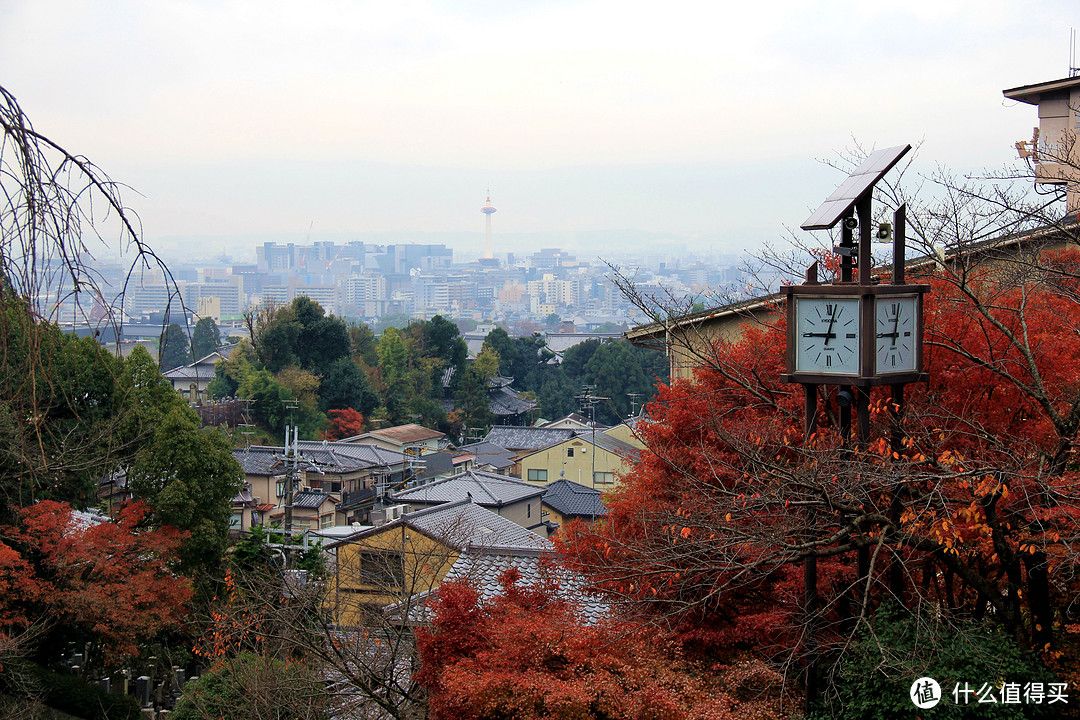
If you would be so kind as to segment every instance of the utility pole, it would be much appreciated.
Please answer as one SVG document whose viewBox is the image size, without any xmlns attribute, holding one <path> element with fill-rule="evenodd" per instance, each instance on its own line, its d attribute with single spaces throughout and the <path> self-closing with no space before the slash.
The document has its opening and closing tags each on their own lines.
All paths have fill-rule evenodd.
<svg viewBox="0 0 1080 720">
<path fill-rule="evenodd" d="M 284 528 L 287 539 L 286 542 L 291 542 L 293 531 L 293 502 L 298 462 L 298 428 L 292 425 L 285 425 L 285 452 L 286 474 Z M 290 423 L 293 418 L 293 412 L 298 406 L 298 402 L 294 400 L 286 400 L 283 406 L 290 411 Z"/>
<path fill-rule="evenodd" d="M 596 479 L 595 480 L 596 466 L 596 445 L 595 441 L 596 433 L 595 410 L 596 404 L 600 401 L 609 400 L 610 398 L 601 396 L 593 395 L 594 385 L 585 385 L 582 390 L 582 394 L 577 396 L 582 412 L 588 412 L 590 415 L 590 421 L 592 440 L 592 473 L 590 486 L 595 489 Z"/>
</svg>

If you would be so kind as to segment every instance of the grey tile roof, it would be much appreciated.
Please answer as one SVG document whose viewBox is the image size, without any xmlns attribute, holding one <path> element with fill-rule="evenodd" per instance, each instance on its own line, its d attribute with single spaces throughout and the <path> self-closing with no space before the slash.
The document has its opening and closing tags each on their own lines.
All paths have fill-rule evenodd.
<svg viewBox="0 0 1080 720">
<path fill-rule="evenodd" d="M 293 508 L 318 509 L 327 499 L 332 497 L 330 493 L 306 490 L 295 494 L 293 500 Z"/>
<path fill-rule="evenodd" d="M 518 392 L 506 387 L 500 387 L 489 392 L 489 409 L 495 416 L 510 416 L 526 412 L 533 409 L 537 404 L 533 401 L 525 400 L 521 398 Z"/>
<path fill-rule="evenodd" d="M 577 436 L 595 443 L 595 445 L 620 456 L 632 459 L 636 459 L 640 456 L 641 450 L 636 447 L 604 433 L 600 432 L 598 428 L 595 434 L 595 441 L 593 432 L 590 430 L 582 430 L 577 432 Z"/>
<path fill-rule="evenodd" d="M 489 465 L 498 469 L 502 469 L 512 466 L 514 462 L 514 454 L 505 448 L 486 441 L 459 446 L 458 450 L 462 453 L 469 453 L 475 456 L 477 465 Z"/>
<path fill-rule="evenodd" d="M 405 456 L 401 453 L 369 445 L 330 443 L 323 441 L 300 441 L 298 445 L 301 469 L 312 471 L 320 470 L 333 473 L 347 473 L 369 468 L 388 467 L 400 465 L 405 461 Z M 280 446 L 252 446 L 232 451 L 233 455 L 240 463 L 246 474 L 273 474 L 283 472 L 283 462 L 284 448 Z"/>
<path fill-rule="evenodd" d="M 232 455 L 240 464 L 245 474 L 268 475 L 280 472 L 278 464 L 284 451 L 281 447 L 252 446 L 247 448 L 233 450 Z"/>
<path fill-rule="evenodd" d="M 550 446 L 574 437 L 575 433 L 573 429 L 539 428 L 535 427 L 497 426 L 493 427 L 484 440 L 512 451 L 529 450 L 535 450 Z"/>
<path fill-rule="evenodd" d="M 520 574 L 517 585 L 528 586 L 540 582 L 546 569 L 559 584 L 559 596 L 577 606 L 582 621 L 591 624 L 598 622 L 609 610 L 609 605 L 594 595 L 584 592 L 584 580 L 573 573 L 550 562 L 550 554 L 545 552 L 505 551 L 471 548 L 461 554 L 444 578 L 442 582 L 467 581 L 479 591 L 482 600 L 488 600 L 503 593 L 499 577 L 511 567 L 516 568 Z"/>
<path fill-rule="evenodd" d="M 601 517 L 607 515 L 607 510 L 602 501 L 602 492 L 566 479 L 560 479 L 548 484 L 543 498 L 543 502 L 557 512 L 565 516 L 590 517 Z"/>
<path fill-rule="evenodd" d="M 421 504 L 432 504 L 459 501 L 471 496 L 473 502 L 481 506 L 499 507 L 533 497 L 541 496 L 544 488 L 503 476 L 476 470 L 470 470 L 465 472 L 415 488 L 400 491 L 392 494 L 394 501 Z"/>
<path fill-rule="evenodd" d="M 414 528 L 449 545 L 461 548 L 474 547 L 495 548 L 507 550 L 525 549 L 552 552 L 553 546 L 549 541 L 509 520 L 473 503 L 464 500 L 459 502 L 449 503 L 407 514 L 394 523 L 402 523 Z"/>
<path fill-rule="evenodd" d="M 368 434 L 401 443 L 417 442 L 419 441 L 445 437 L 444 433 L 426 428 L 416 424 L 407 424 L 372 431 Z"/>
</svg>

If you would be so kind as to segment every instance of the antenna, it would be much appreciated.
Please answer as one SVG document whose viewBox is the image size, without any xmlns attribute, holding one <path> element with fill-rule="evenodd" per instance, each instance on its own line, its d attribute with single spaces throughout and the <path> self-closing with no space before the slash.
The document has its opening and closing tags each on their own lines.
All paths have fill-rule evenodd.
<svg viewBox="0 0 1080 720">
<path fill-rule="evenodd" d="M 1070 28 L 1069 70 L 1069 77 L 1075 77 L 1080 75 L 1080 67 L 1076 67 L 1076 45 L 1077 33 L 1076 28 Z"/>
</svg>

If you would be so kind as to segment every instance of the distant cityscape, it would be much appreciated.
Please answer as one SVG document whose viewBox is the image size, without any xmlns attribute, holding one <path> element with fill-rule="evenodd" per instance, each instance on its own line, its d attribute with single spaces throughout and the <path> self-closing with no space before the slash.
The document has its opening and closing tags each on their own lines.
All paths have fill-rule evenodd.
<svg viewBox="0 0 1080 720">
<path fill-rule="evenodd" d="M 375 326 L 403 319 L 429 319 L 438 314 L 468 326 L 474 323 L 502 324 L 513 334 L 527 334 L 556 325 L 561 332 L 613 332 L 645 319 L 610 280 L 611 268 L 601 259 L 583 260 L 556 246 L 524 254 L 506 253 L 455 261 L 455 251 L 446 244 L 396 243 L 378 244 L 356 240 L 336 241 L 318 240 L 303 242 L 264 241 L 254 247 L 255 262 L 234 262 L 227 256 L 197 264 L 169 263 L 168 278 L 162 268 L 138 268 L 129 278 L 129 267 L 118 258 L 89 261 L 104 293 L 90 304 L 84 296 L 63 298 L 52 305 L 55 319 L 78 332 L 95 332 L 105 342 L 115 342 L 115 325 L 122 325 L 122 341 L 158 338 L 163 320 L 189 325 L 206 316 L 214 319 L 225 336 L 245 334 L 244 314 L 257 308 L 284 305 L 303 295 L 317 301 L 328 313 Z M 624 255 L 613 260 L 633 277 L 643 291 L 683 298 L 738 296 L 747 284 L 738 256 L 683 255 L 674 257 L 657 254 L 637 257 Z"/>
</svg>

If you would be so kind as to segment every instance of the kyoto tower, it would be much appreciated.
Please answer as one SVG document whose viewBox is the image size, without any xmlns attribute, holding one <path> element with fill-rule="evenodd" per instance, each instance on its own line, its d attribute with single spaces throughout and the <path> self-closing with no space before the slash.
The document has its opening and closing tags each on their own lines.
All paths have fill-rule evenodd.
<svg viewBox="0 0 1080 720">
<path fill-rule="evenodd" d="M 486 215 L 486 234 L 485 249 L 483 259 L 493 259 L 493 249 L 491 223 L 491 215 L 497 211 L 492 205 L 489 194 L 487 198 L 487 203 L 480 211 Z"/>
</svg>

